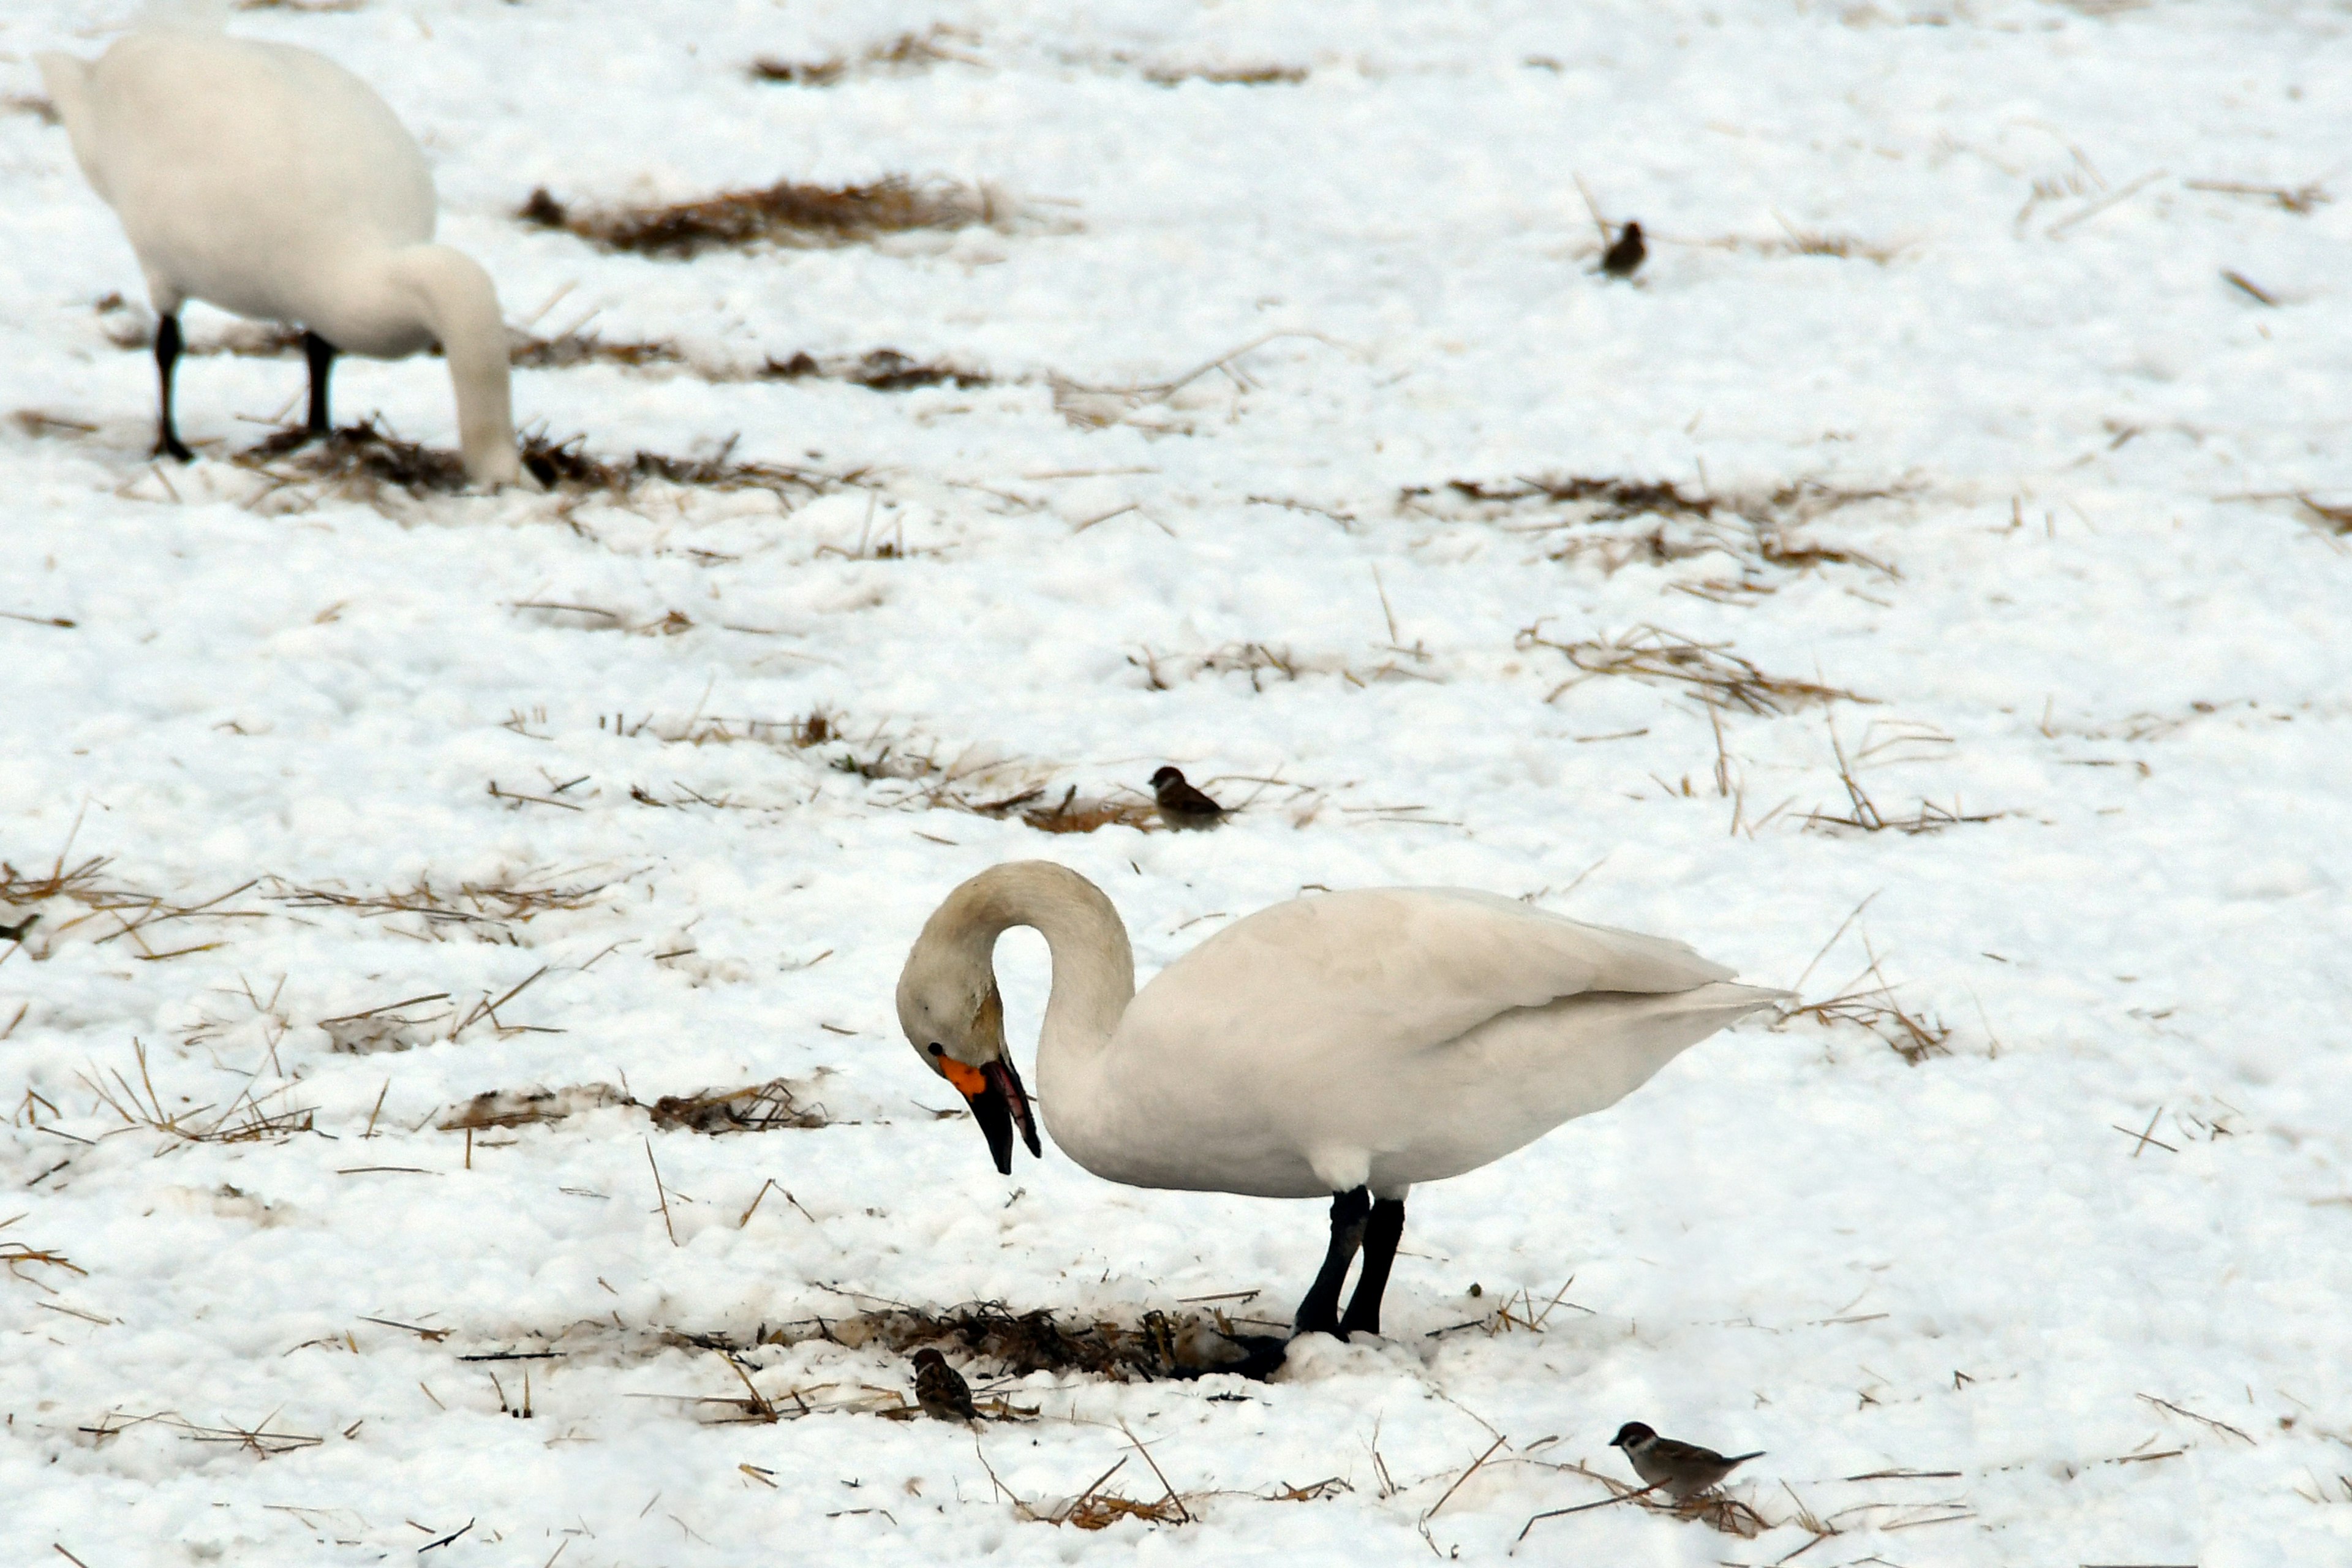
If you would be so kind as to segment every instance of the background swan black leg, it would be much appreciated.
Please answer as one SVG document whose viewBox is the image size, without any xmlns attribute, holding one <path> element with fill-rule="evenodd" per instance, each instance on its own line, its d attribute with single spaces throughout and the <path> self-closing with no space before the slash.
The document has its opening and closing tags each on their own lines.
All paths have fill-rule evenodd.
<svg viewBox="0 0 2352 1568">
<path fill-rule="evenodd" d="M 1293 1327 L 1294 1335 L 1314 1332 L 1336 1333 L 1339 1329 L 1339 1300 L 1349 1268 L 1363 1243 L 1367 1223 L 1373 1205 L 1368 1189 L 1361 1187 L 1334 1195 L 1330 1211 L 1330 1237 L 1325 1263 L 1297 1313 Z"/>
<path fill-rule="evenodd" d="M 1339 1330 L 1342 1336 L 1360 1331 L 1379 1333 L 1381 1300 L 1404 1225 L 1404 1201 L 1401 1199 L 1381 1199 L 1372 1203 L 1362 1236 L 1362 1264 L 1359 1280 Z"/>
<path fill-rule="evenodd" d="M 332 363 L 339 351 L 316 332 L 305 331 L 303 344 L 310 373 L 310 392 L 307 427 L 310 434 L 321 437 L 331 434 L 332 429 L 329 410 L 329 380 Z"/>
<path fill-rule="evenodd" d="M 160 317 L 154 347 L 160 384 L 159 434 L 155 450 L 158 455 L 168 455 L 182 462 L 193 461 L 193 454 L 176 434 L 173 412 L 173 393 L 175 363 L 183 350 L 183 340 L 176 314 L 166 313 Z"/>
</svg>

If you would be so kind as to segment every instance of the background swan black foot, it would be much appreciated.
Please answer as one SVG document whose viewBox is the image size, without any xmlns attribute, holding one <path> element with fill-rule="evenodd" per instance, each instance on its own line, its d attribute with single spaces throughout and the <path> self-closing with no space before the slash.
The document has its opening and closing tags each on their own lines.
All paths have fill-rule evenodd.
<svg viewBox="0 0 2352 1568">
<path fill-rule="evenodd" d="M 154 348 L 160 383 L 159 431 L 154 455 L 167 455 L 184 463 L 192 462 L 194 456 L 176 434 L 173 414 L 173 386 L 176 362 L 183 350 L 183 337 L 175 313 L 164 313 L 160 316 Z"/>
<path fill-rule="evenodd" d="M 1295 1315 L 1293 1336 L 1311 1332 L 1339 1333 L 1339 1299 L 1350 1266 L 1362 1245 L 1372 1205 L 1368 1189 L 1360 1187 L 1334 1195 L 1330 1211 L 1330 1236 L 1324 1265 Z"/>
<path fill-rule="evenodd" d="M 339 352 L 332 344 L 314 331 L 306 331 L 302 341 L 310 374 L 310 386 L 307 429 L 311 437 L 325 437 L 333 433 L 329 410 L 329 386 L 331 365 Z"/>
</svg>

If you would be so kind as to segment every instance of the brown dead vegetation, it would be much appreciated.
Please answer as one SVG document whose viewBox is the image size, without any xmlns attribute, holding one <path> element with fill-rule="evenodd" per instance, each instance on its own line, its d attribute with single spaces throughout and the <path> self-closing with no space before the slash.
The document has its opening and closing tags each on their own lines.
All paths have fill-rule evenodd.
<svg viewBox="0 0 2352 1568">
<path fill-rule="evenodd" d="M 291 1083 L 257 1098 L 253 1093 L 259 1079 L 252 1079 L 226 1109 L 213 1116 L 213 1104 L 194 1104 L 181 1096 L 177 1109 L 168 1108 L 151 1077 L 144 1043 L 134 1040 L 137 1082 L 119 1069 L 92 1068 L 78 1075 L 85 1087 L 127 1127 L 144 1127 L 189 1143 L 236 1143 L 281 1141 L 299 1133 L 314 1131 L 314 1111 L 309 1108 L 266 1109 L 265 1102 L 292 1090 Z"/>
<path fill-rule="evenodd" d="M 264 897 L 294 909 L 332 909 L 353 912 L 367 920 L 415 915 L 427 932 L 442 928 L 462 928 L 499 938 L 546 912 L 583 910 L 599 907 L 599 896 L 611 883 L 535 885 L 524 879 L 436 887 L 426 876 L 410 888 L 356 892 L 331 886 L 303 886 L 275 878 L 267 879 Z"/>
<path fill-rule="evenodd" d="M 466 491 L 469 482 L 458 453 L 404 440 L 372 418 L 318 438 L 299 426 L 284 428 L 231 458 L 234 462 L 278 482 L 248 505 L 260 506 L 279 491 L 305 485 L 322 487 L 329 494 L 381 507 L 394 494 L 415 500 Z M 601 494 L 624 498 L 655 483 L 719 491 L 764 489 L 782 497 L 804 499 L 858 482 L 863 474 L 833 475 L 787 465 L 732 460 L 732 437 L 711 457 L 686 458 L 639 450 L 625 461 L 606 461 L 589 455 L 581 435 L 557 441 L 529 432 L 520 439 L 521 462 L 547 489 L 575 500 Z"/>
<path fill-rule="evenodd" d="M 1497 524 L 1507 531 L 1548 540 L 1547 558 L 1557 561 L 1593 560 L 1608 574 L 1630 564 L 1662 565 L 1714 554 L 1727 555 L 1741 570 L 1742 582 L 1694 584 L 1687 590 L 1713 599 L 1772 592 L 1769 582 L 1758 581 L 1766 569 L 1800 573 L 1825 566 L 1853 566 L 1895 580 L 1898 569 L 1858 549 L 1813 540 L 1796 531 L 1823 516 L 1863 502 L 1900 497 L 1908 487 L 1847 488 L 1808 478 L 1767 491 L 1725 494 L 1686 490 L 1675 481 L 1538 474 L 1499 481 L 1455 479 L 1438 487 L 1408 487 L 1398 494 L 1399 510 L 1449 521 L 1465 519 Z"/>
<path fill-rule="evenodd" d="M 949 61 L 979 67 L 984 62 L 950 45 L 977 44 L 978 35 L 946 24 L 935 24 L 921 34 L 908 32 L 872 45 L 852 56 L 836 55 L 812 61 L 788 61 L 764 56 L 754 61 L 748 70 L 754 80 L 803 87 L 828 87 L 853 76 L 915 74 Z"/>
<path fill-rule="evenodd" d="M 736 1089 L 710 1089 L 659 1098 L 649 1105 L 613 1084 L 593 1082 L 555 1089 L 535 1087 L 480 1093 L 436 1123 L 440 1130 L 471 1131 L 551 1123 L 585 1112 L 615 1107 L 646 1110 L 658 1129 L 714 1134 L 825 1128 L 834 1122 L 821 1104 L 802 1104 L 792 1083 L 782 1078 Z"/>
<path fill-rule="evenodd" d="M 0 98 L 0 111 L 32 116 L 46 125 L 55 126 L 62 123 L 54 102 L 44 95 L 24 94 L 10 94 Z"/>
<path fill-rule="evenodd" d="M 729 191 L 689 202 L 575 209 L 540 187 L 516 215 L 525 224 L 564 230 L 605 250 L 686 260 L 710 249 L 757 245 L 835 246 L 868 242 L 894 233 L 1006 226 L 1014 215 L 1012 206 L 994 191 L 939 180 L 921 182 L 893 175 L 866 184 L 828 187 L 782 182 L 763 189 Z"/>
<path fill-rule="evenodd" d="M 1541 621 L 1517 633 L 1514 647 L 1523 651 L 1539 647 L 1559 651 L 1578 672 L 1559 685 L 1545 699 L 1550 702 L 1588 679 L 1620 676 L 1680 688 L 1717 707 L 1733 708 L 1756 715 L 1783 714 L 1807 703 L 1873 700 L 1847 690 L 1794 678 L 1770 675 L 1721 644 L 1705 644 L 1651 625 L 1639 626 L 1626 632 L 1566 643 L 1543 636 Z"/>
<path fill-rule="evenodd" d="M 1311 72 L 1305 67 L 1262 63 L 1244 65 L 1158 65 L 1145 68 L 1142 74 L 1146 80 L 1162 87 L 1174 87 L 1190 80 L 1215 85 L 1240 86 L 1295 85 L 1306 81 Z"/>
<path fill-rule="evenodd" d="M 1107 1320 L 1066 1320 L 1045 1309 L 1015 1313 L 1001 1302 L 983 1301 L 937 1310 L 896 1303 L 844 1319 L 808 1319 L 768 1331 L 765 1343 L 799 1343 L 817 1339 L 855 1349 L 873 1345 L 905 1355 L 923 1347 L 950 1347 L 996 1363 L 1006 1377 L 1075 1373 L 1124 1382 L 1192 1377 L 1234 1365 L 1247 1357 L 1233 1321 L 1224 1314 L 1145 1312 L 1132 1327 Z"/>
<path fill-rule="evenodd" d="M 1230 643 L 1198 653 L 1160 652 L 1144 645 L 1127 658 L 1129 665 L 1142 671 L 1147 689 L 1170 690 L 1177 684 L 1204 676 L 1243 675 L 1255 691 L 1262 691 L 1271 679 L 1293 683 L 1309 675 L 1330 675 L 1359 688 L 1386 680 L 1414 679 L 1435 683 L 1440 678 L 1419 667 L 1430 663 L 1430 655 L 1421 647 L 1392 647 L 1394 657 L 1360 668 L 1339 655 L 1297 653 L 1287 646 L 1253 641 Z"/>
</svg>

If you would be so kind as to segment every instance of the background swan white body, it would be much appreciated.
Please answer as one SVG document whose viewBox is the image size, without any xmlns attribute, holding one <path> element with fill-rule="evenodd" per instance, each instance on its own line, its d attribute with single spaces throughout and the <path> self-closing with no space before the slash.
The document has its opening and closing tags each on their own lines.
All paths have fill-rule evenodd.
<svg viewBox="0 0 2352 1568">
<path fill-rule="evenodd" d="M 1785 994 L 1731 983 L 1727 971 L 1676 942 L 1573 921 L 1490 893 L 1448 889 L 1374 889 L 1293 900 L 1238 921 L 1169 966 L 1137 994 L 1129 941 L 1114 907 L 1093 883 L 1051 862 L 1015 862 L 991 868 L 957 888 L 928 921 L 903 971 L 897 996 L 902 1026 L 918 1053 L 967 1093 L 1004 1170 L 1012 1158 L 1001 1099 L 1027 1131 L 1019 1079 L 1007 1061 L 990 953 L 1005 928 L 1034 925 L 1049 943 L 1054 973 L 1035 1062 L 1044 1121 L 1058 1145 L 1089 1172 L 1126 1184 L 1288 1198 L 1368 1194 L 1396 1207 L 1381 1244 L 1391 1252 L 1409 1186 L 1479 1169 L 1569 1120 L 1613 1105 L 1692 1043 Z M 1359 1243 L 1367 1245 L 1365 1283 L 1348 1326 L 1374 1326 L 1386 1259 L 1364 1237 L 1365 1211 L 1334 1206 L 1332 1258 L 1310 1300 L 1332 1298 Z"/>
<path fill-rule="evenodd" d="M 114 208 L 139 258 L 155 310 L 170 323 L 190 298 L 246 316 L 300 324 L 338 351 L 381 358 L 403 357 L 440 343 L 449 361 L 467 475 L 480 484 L 521 479 L 512 426 L 506 334 L 494 287 L 482 267 L 459 251 L 432 243 L 436 208 L 431 176 L 417 144 L 374 90 L 330 59 L 291 46 L 230 38 L 206 27 L 151 22 L 121 37 L 96 62 L 55 53 L 38 57 L 47 88 L 89 185 Z M 323 367 L 313 362 L 320 395 L 312 406 L 323 409 Z M 167 439 L 170 354 L 164 354 Z"/>
</svg>

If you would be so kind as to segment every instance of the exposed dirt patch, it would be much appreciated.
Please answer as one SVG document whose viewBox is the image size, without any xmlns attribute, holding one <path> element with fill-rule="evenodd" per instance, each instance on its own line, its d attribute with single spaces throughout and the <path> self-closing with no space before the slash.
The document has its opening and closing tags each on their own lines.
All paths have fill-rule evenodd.
<svg viewBox="0 0 2352 1568">
<path fill-rule="evenodd" d="M 763 189 L 735 190 L 682 203 L 577 209 L 540 187 L 516 215 L 525 224 L 564 230 L 606 250 L 686 260 L 711 249 L 757 245 L 829 246 L 862 243 L 899 232 L 1003 226 L 1014 216 L 1009 202 L 987 188 L 892 176 L 866 184 L 828 187 L 782 182 Z"/>
</svg>

